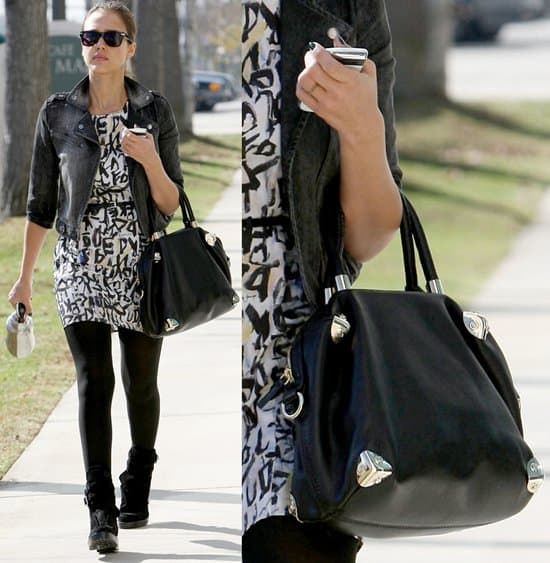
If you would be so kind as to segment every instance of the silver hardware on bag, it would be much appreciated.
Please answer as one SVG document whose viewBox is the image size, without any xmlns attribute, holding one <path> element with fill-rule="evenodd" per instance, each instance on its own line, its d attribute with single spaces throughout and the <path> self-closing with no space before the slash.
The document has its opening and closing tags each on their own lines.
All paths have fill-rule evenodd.
<svg viewBox="0 0 550 563">
<path fill-rule="evenodd" d="M 464 311 L 463 314 L 463 321 L 465 326 L 470 333 L 477 338 L 481 340 L 486 340 L 487 336 L 489 332 L 489 324 L 486 318 L 476 312 Z"/>
<path fill-rule="evenodd" d="M 533 494 L 537 492 L 543 484 L 544 480 L 544 471 L 542 465 L 536 458 L 531 458 L 527 464 L 527 471 L 528 479 L 527 488 L 529 492 Z"/>
<path fill-rule="evenodd" d="M 281 409 L 284 417 L 288 420 L 295 420 L 301 413 L 303 409 L 304 403 L 304 398 L 302 392 L 296 392 L 296 396 L 298 400 L 298 406 L 294 411 L 289 413 L 286 408 L 284 401 L 281 405 Z"/>
<path fill-rule="evenodd" d="M 162 258 L 160 253 L 159 252 L 155 252 L 153 258 L 154 262 L 160 262 Z"/>
<path fill-rule="evenodd" d="M 175 319 L 171 318 L 167 318 L 164 322 L 164 330 L 166 331 L 170 331 L 174 330 L 179 327 L 180 323 Z"/>
<path fill-rule="evenodd" d="M 158 240 L 166 235 L 166 232 L 164 231 L 157 231 L 151 235 L 151 240 L 154 241 Z"/>
<path fill-rule="evenodd" d="M 294 496 L 290 493 L 289 508 L 289 514 L 295 518 L 296 518 L 296 520 L 300 521 L 299 519 L 296 501 Z"/>
<path fill-rule="evenodd" d="M 235 306 L 238 302 L 239 304 L 239 298 L 237 294 L 235 293 L 234 293 L 232 299 L 233 306 L 234 304 Z"/>
<path fill-rule="evenodd" d="M 350 289 L 352 285 L 348 275 L 346 274 L 341 274 L 343 275 L 339 275 L 335 276 L 336 291 L 340 291 Z"/>
<path fill-rule="evenodd" d="M 207 244 L 211 246 L 215 246 L 215 245 L 217 238 L 215 234 L 208 232 L 206 232 L 205 235 L 205 240 Z"/>
<path fill-rule="evenodd" d="M 338 343 L 344 338 L 351 328 L 351 325 L 344 314 L 336 314 L 333 318 L 330 331 L 331 337 L 334 343 Z"/>
<path fill-rule="evenodd" d="M 304 397 L 301 392 L 297 391 L 296 393 L 296 397 L 298 401 L 298 404 L 296 408 L 293 412 L 288 412 L 285 405 L 284 400 L 281 404 L 281 411 L 284 417 L 288 420 L 295 420 L 301 413 L 303 409 L 304 405 Z M 281 377 L 281 380 L 285 386 L 295 383 L 295 379 L 292 372 L 291 357 L 291 348 L 289 348 L 287 355 L 287 367 L 285 368 Z"/>
<path fill-rule="evenodd" d="M 444 294 L 444 290 L 443 285 L 440 279 L 436 279 L 432 280 L 428 280 L 428 288 L 430 293 L 440 294 Z"/>
<path fill-rule="evenodd" d="M 328 304 L 335 292 L 334 288 L 330 288 L 330 287 L 324 289 L 324 303 L 327 304 Z"/>
<path fill-rule="evenodd" d="M 285 386 L 295 382 L 295 380 L 290 367 L 286 367 L 284 370 L 282 376 L 281 374 L 281 379 L 283 383 Z"/>
<path fill-rule="evenodd" d="M 357 466 L 356 474 L 358 484 L 362 487 L 369 487 L 380 484 L 383 480 L 392 475 L 393 467 L 379 455 L 369 450 L 365 450 L 360 455 L 360 460 Z"/>
</svg>

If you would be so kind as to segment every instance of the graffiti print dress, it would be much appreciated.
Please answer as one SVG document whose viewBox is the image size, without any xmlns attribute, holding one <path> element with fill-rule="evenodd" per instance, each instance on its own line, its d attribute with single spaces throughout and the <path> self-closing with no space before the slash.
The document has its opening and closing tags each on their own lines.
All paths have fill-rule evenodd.
<svg viewBox="0 0 550 563">
<path fill-rule="evenodd" d="M 287 352 L 296 332 L 311 313 L 304 294 L 284 203 L 279 187 L 282 174 L 280 134 L 281 88 L 278 72 L 280 49 L 278 42 L 279 4 L 278 0 L 250 1 L 244 0 L 243 5 L 243 60 L 242 67 L 243 89 L 243 281 L 243 486 L 242 491 L 243 513 L 243 532 L 262 518 L 287 514 L 294 457 L 293 425 L 283 417 L 281 411 L 281 392 L 276 383 L 287 365 Z"/>
<path fill-rule="evenodd" d="M 58 311 L 64 327 L 74 323 L 88 321 L 106 323 L 114 329 L 123 328 L 142 331 L 139 315 L 139 300 L 137 263 L 146 240 L 140 230 L 136 211 L 131 193 L 126 159 L 121 149 L 120 138 L 127 112 L 127 105 L 120 111 L 104 115 L 92 116 L 101 150 L 100 162 L 93 183 L 91 196 L 82 221 L 78 241 L 60 236 L 54 251 L 54 282 Z"/>
</svg>

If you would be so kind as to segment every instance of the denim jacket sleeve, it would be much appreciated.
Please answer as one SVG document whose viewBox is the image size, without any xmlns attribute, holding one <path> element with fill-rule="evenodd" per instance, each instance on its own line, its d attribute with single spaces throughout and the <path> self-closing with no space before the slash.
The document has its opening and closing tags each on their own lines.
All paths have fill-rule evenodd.
<svg viewBox="0 0 550 563">
<path fill-rule="evenodd" d="M 181 167 L 179 152 L 179 134 L 173 110 L 167 100 L 161 95 L 155 93 L 156 110 L 159 130 L 158 135 L 158 150 L 161 161 L 166 172 L 169 177 L 176 185 L 179 191 L 183 191 L 183 177 Z M 154 213 L 154 219 L 153 231 L 163 230 L 171 220 L 172 216 L 166 216 L 153 205 Z"/>
<path fill-rule="evenodd" d="M 378 92 L 378 103 L 385 122 L 386 149 L 388 162 L 394 179 L 398 187 L 401 188 L 402 174 L 398 160 L 393 92 L 395 80 L 395 60 L 392 49 L 391 33 L 384 1 L 380 0 L 370 0 L 366 9 L 362 5 L 366 3 L 359 0 L 358 13 L 365 14 L 365 21 L 360 22 L 357 28 L 358 46 L 366 46 L 369 51 L 369 58 L 375 63 L 377 70 Z"/>
<path fill-rule="evenodd" d="M 58 199 L 59 161 L 51 137 L 47 116 L 49 99 L 41 107 L 36 124 L 30 173 L 27 206 L 27 220 L 49 229 L 53 227 L 57 211 Z"/>
</svg>

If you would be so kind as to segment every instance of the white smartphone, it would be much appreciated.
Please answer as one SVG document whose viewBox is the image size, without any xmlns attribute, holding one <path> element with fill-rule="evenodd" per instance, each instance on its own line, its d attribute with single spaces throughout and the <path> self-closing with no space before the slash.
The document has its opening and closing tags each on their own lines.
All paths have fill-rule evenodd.
<svg viewBox="0 0 550 563">
<path fill-rule="evenodd" d="M 138 127 L 132 127 L 134 128 L 129 128 L 129 131 L 136 135 L 141 136 L 145 136 L 147 133 L 147 129 Z"/>
<path fill-rule="evenodd" d="M 345 65 L 345 66 L 354 70 L 361 71 L 364 63 L 368 56 L 368 50 L 364 48 L 344 47 L 330 47 L 326 49 L 336 60 Z M 305 111 L 312 112 L 310 108 L 302 102 L 300 102 L 299 106 L 301 110 Z"/>
<path fill-rule="evenodd" d="M 360 71 L 362 68 L 364 63 L 368 56 L 368 50 L 364 48 L 342 47 L 332 47 L 325 49 L 338 61 L 346 66 Z"/>
</svg>

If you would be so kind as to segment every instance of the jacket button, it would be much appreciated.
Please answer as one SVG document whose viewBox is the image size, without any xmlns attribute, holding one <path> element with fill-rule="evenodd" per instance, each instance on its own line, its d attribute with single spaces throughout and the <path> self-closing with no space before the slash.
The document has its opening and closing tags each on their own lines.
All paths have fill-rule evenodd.
<svg viewBox="0 0 550 563">
<path fill-rule="evenodd" d="M 147 127 L 148 130 L 152 130 L 153 127 L 152 124 L 148 124 Z"/>
<path fill-rule="evenodd" d="M 82 130 L 84 128 L 83 124 L 79 124 L 78 127 L 79 130 Z"/>
</svg>

